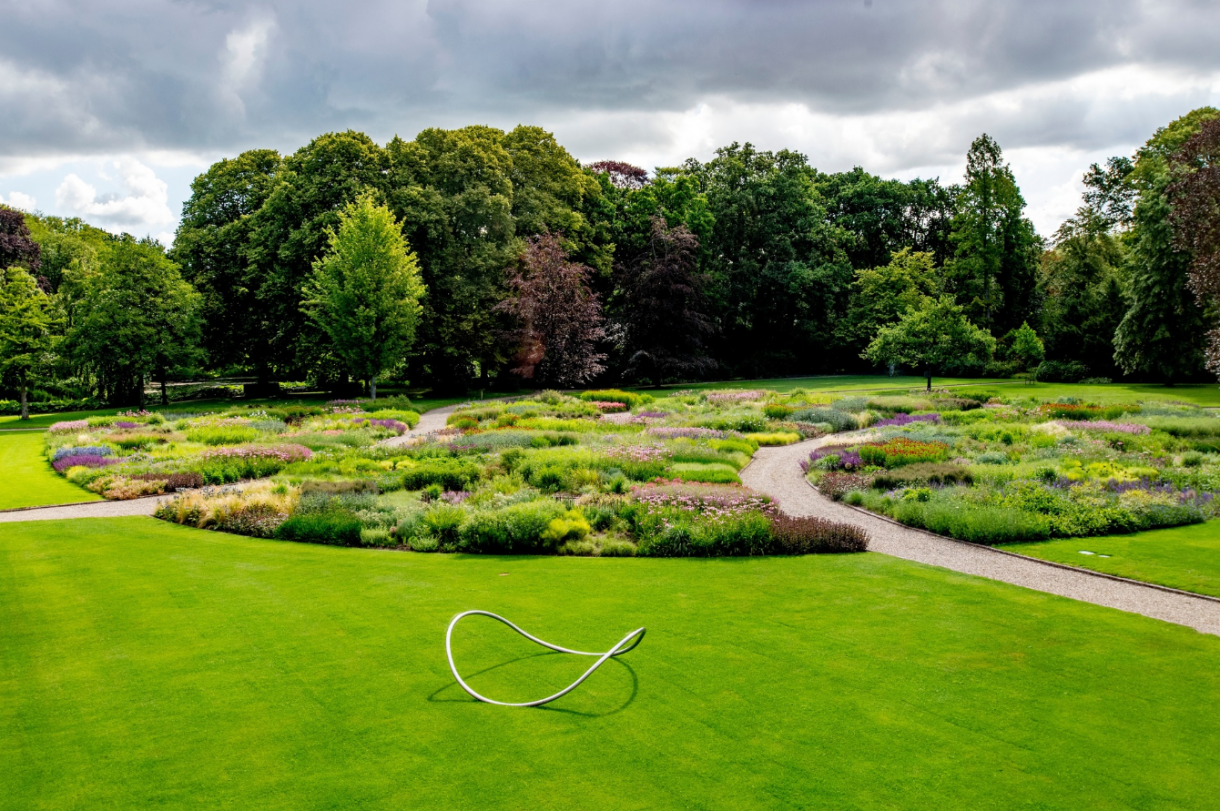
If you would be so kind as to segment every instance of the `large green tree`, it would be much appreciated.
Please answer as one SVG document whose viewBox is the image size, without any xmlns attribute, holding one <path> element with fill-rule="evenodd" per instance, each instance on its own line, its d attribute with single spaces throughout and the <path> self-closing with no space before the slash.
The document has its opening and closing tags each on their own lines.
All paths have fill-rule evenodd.
<svg viewBox="0 0 1220 811">
<path fill-rule="evenodd" d="M 710 258 L 703 269 L 711 276 L 710 296 L 719 329 L 718 354 L 736 375 L 788 374 L 835 369 L 835 316 L 842 308 L 853 273 L 842 245 L 847 235 L 828 223 L 814 183 L 815 173 L 802 154 L 786 150 L 773 153 L 734 143 L 718 150 L 714 159 L 705 164 L 690 159 L 682 170 L 699 181 L 715 222 L 707 252 Z"/>
<path fill-rule="evenodd" d="M 1025 201 L 997 143 L 984 133 L 973 142 L 968 152 L 965 181 L 957 200 L 957 210 L 953 221 L 951 239 L 955 246 L 954 259 L 945 266 L 946 289 L 964 305 L 968 314 L 986 328 L 1005 333 L 1031 317 L 1036 306 L 1037 268 L 1040 242 L 1031 223 L 1024 215 Z"/>
<path fill-rule="evenodd" d="M 1175 243 L 1169 187 L 1175 180 L 1171 158 L 1208 121 L 1220 116 L 1219 110 L 1204 106 L 1159 129 L 1138 152 L 1129 178 L 1137 193 L 1130 231 L 1124 237 L 1130 249 L 1130 306 L 1115 334 L 1115 360 L 1124 372 L 1170 383 L 1200 374 L 1204 367 L 1205 326 L 1204 315 L 1188 285 L 1192 254 Z"/>
<path fill-rule="evenodd" d="M 416 259 L 403 236 L 401 226 L 389 209 L 376 203 L 368 191 L 340 212 L 338 227 L 328 232 L 328 249 L 313 265 L 313 272 L 306 285 L 303 309 L 330 338 L 331 349 L 349 374 L 368 382 L 370 397 L 375 400 L 377 377 L 403 360 L 414 339 L 421 309 L 419 302 L 425 292 Z"/>
<path fill-rule="evenodd" d="M 53 330 L 55 319 L 50 298 L 39 286 L 35 278 L 22 267 L 0 268 L 0 375 L 12 381 L 20 392 L 20 418 L 26 421 L 29 417 L 28 391 L 32 380 L 50 367 L 50 356 L 57 340 Z"/>
<path fill-rule="evenodd" d="M 1074 217 L 1066 221 L 1056 233 L 1053 246 L 1041 257 L 1040 278 L 1042 305 L 1038 321 L 1048 357 L 1057 361 L 1074 361 L 1084 364 L 1094 376 L 1115 376 L 1119 371 L 1113 361 L 1115 332 L 1127 309 L 1128 303 L 1124 290 L 1126 250 L 1121 239 L 1109 230 L 1113 221 L 1096 215 L 1092 207 L 1085 207 Z"/>
<path fill-rule="evenodd" d="M 275 187 L 282 160 L 275 150 L 257 149 L 217 162 L 192 182 L 192 196 L 184 203 L 182 217 L 170 255 L 181 267 L 183 276 L 201 293 L 204 323 L 203 344 L 213 365 L 219 367 L 260 365 L 268 330 L 257 295 L 263 278 L 251 265 L 249 251 L 255 216 Z"/>
<path fill-rule="evenodd" d="M 323 334 L 307 328 L 308 319 L 301 307 L 306 279 L 310 276 L 314 260 L 326 250 L 329 231 L 338 225 L 340 211 L 367 190 L 385 190 L 388 162 L 385 152 L 365 134 L 350 131 L 321 135 L 285 159 L 277 171 L 265 200 L 251 216 L 248 249 L 250 287 L 254 292 L 252 330 L 258 351 L 252 359 L 255 369 L 264 380 L 272 376 L 313 371 L 321 377 L 339 371 Z"/>
<path fill-rule="evenodd" d="M 937 284 L 933 254 L 925 252 L 913 252 L 906 247 L 892 255 L 888 264 L 873 268 L 858 270 L 852 283 L 849 304 L 845 317 L 840 321 L 840 336 L 843 343 L 858 353 L 862 352 L 876 335 L 880 328 L 897 322 L 908 309 L 919 306 L 924 298 L 935 293 Z"/>
<path fill-rule="evenodd" d="M 931 390 L 932 375 L 949 364 L 959 364 L 964 357 L 978 364 L 988 362 L 995 351 L 996 341 L 988 332 L 972 324 L 964 312 L 964 308 L 953 301 L 952 297 L 944 296 L 938 298 L 926 297 L 918 307 L 908 309 L 897 323 L 882 328 L 863 354 L 875 364 L 898 364 L 923 372 L 927 380 L 927 390 Z"/>
<path fill-rule="evenodd" d="M 99 395 L 115 405 L 144 404 L 144 383 L 153 378 L 161 379 L 163 394 L 167 375 L 192 368 L 199 357 L 201 299 L 198 293 L 182 278 L 178 266 L 168 258 L 159 243 L 125 235 L 115 239 L 101 259 L 100 267 L 83 271 L 83 277 L 70 280 L 77 292 L 71 299 L 68 332 L 65 343 L 66 353 L 81 376 L 92 380 Z"/>
</svg>

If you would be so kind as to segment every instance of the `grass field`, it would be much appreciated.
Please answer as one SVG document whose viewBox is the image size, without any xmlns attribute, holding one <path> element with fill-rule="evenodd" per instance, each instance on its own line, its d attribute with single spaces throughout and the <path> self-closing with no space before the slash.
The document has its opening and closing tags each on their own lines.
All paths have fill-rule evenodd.
<svg viewBox="0 0 1220 811">
<path fill-rule="evenodd" d="M 0 432 L 0 469 L 3 473 L 3 481 L 0 485 L 0 510 L 34 506 L 61 504 L 100 500 L 100 496 L 70 483 L 53 471 L 44 455 L 44 437 L 41 431 L 22 432 Z"/>
<path fill-rule="evenodd" d="M 999 548 L 1047 560 L 1189 591 L 1220 597 L 1220 520 L 1201 524 L 1125 535 L 1057 540 L 1035 543 L 1006 545 Z"/>
<path fill-rule="evenodd" d="M 862 808 L 1214 809 L 1219 762 L 1220 640 L 1177 626 L 876 555 L 704 560 L 465 557 L 357 550 L 261 541 L 131 518 L 9 524 L 0 533 L 0 808 L 481 809 Z M 455 686 L 441 644 L 446 623 L 456 611 L 477 607 L 500 612 L 547 640 L 588 649 L 610 644 L 632 627 L 648 626 L 645 642 L 549 709 L 516 710 L 477 704 Z M 455 654 L 475 688 L 509 701 L 539 697 L 566 683 L 589 662 L 540 651 L 492 621 L 474 619 L 459 629 Z"/>
</svg>

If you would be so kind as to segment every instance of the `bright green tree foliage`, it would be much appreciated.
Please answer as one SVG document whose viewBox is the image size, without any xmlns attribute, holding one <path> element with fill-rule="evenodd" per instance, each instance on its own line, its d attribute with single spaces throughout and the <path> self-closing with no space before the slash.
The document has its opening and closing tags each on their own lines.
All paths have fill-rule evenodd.
<svg viewBox="0 0 1220 811">
<path fill-rule="evenodd" d="M 66 342 L 67 356 L 80 374 L 93 380 L 98 393 L 113 404 L 143 404 L 145 380 L 156 377 L 164 384 L 167 376 L 189 370 L 200 358 L 200 296 L 181 276 L 178 266 L 167 258 L 159 243 L 126 236 L 115 239 L 103 256 L 98 269 L 85 271 L 82 277 L 68 279 L 75 292 L 68 307 L 69 329 Z"/>
<path fill-rule="evenodd" d="M 304 310 L 328 334 L 333 352 L 350 374 L 369 383 L 370 396 L 376 398 L 376 377 L 402 360 L 414 339 L 421 308 L 418 302 L 425 293 L 416 259 L 403 236 L 400 224 L 386 207 L 375 204 L 372 193 L 364 193 L 340 213 L 338 227 L 328 232 L 328 249 L 313 265 L 313 272 L 305 288 Z"/>
<path fill-rule="evenodd" d="M 1169 159 L 1204 123 L 1220 114 L 1215 108 L 1202 107 L 1160 129 L 1137 153 L 1134 170 L 1129 176 L 1138 192 L 1131 231 L 1125 236 L 1130 248 L 1131 305 L 1115 333 L 1115 359 L 1125 373 L 1152 377 L 1168 383 L 1200 373 L 1204 368 L 1205 324 L 1203 314 L 1187 284 L 1192 255 L 1176 248 L 1171 220 L 1172 204 L 1166 189 L 1174 181 Z"/>
<path fill-rule="evenodd" d="M 1006 337 L 1008 344 L 1007 352 L 1009 357 L 1018 362 L 1022 370 L 1029 370 L 1042 361 L 1045 356 L 1045 348 L 1043 342 L 1026 321 L 1018 329 L 1013 331 Z"/>
<path fill-rule="evenodd" d="M 894 253 L 887 265 L 857 271 L 851 287 L 851 297 L 846 317 L 843 321 L 841 336 L 845 343 L 856 348 L 857 352 L 863 351 L 877 334 L 880 328 L 897 322 L 908 309 L 919 307 L 925 297 L 932 295 L 937 289 L 933 254 L 924 252 L 912 252 L 908 247 Z"/>
<path fill-rule="evenodd" d="M 0 374 L 14 382 L 20 392 L 21 420 L 29 419 L 28 391 L 32 379 L 49 366 L 50 354 L 56 342 L 53 332 L 54 317 L 50 299 L 39 287 L 35 279 L 24 269 L 12 267 L 0 270 Z"/>
<path fill-rule="evenodd" d="M 866 350 L 865 355 L 871 362 L 879 364 L 895 363 L 923 371 L 930 391 L 933 372 L 951 362 L 957 362 L 964 358 L 973 358 L 977 363 L 990 360 L 997 342 L 990 334 L 971 323 L 964 313 L 963 307 L 955 303 L 951 297 L 943 296 L 938 299 L 926 297 L 917 308 L 910 308 L 896 324 L 882 328 Z"/>
</svg>

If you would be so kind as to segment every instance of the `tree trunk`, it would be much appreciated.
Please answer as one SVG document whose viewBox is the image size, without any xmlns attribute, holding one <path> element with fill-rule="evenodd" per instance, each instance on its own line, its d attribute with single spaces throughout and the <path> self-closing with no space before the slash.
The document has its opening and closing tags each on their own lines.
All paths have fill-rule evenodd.
<svg viewBox="0 0 1220 811">
<path fill-rule="evenodd" d="M 376 377 L 372 376 L 370 379 L 370 399 L 375 401 L 377 396 L 376 391 Z"/>
<path fill-rule="evenodd" d="M 145 408 L 145 382 L 142 374 L 138 375 L 136 380 L 138 391 L 138 407 L 142 412 Z"/>
<path fill-rule="evenodd" d="M 166 375 L 163 373 L 160 380 L 161 398 L 161 406 L 168 406 L 169 404 L 167 389 L 167 384 Z"/>
<path fill-rule="evenodd" d="M 28 386 L 24 381 L 20 387 L 20 393 L 21 409 L 20 420 L 29 420 Z"/>
<path fill-rule="evenodd" d="M 927 366 L 926 370 L 927 388 L 927 392 L 930 393 L 931 392 L 932 372 L 931 368 Z"/>
</svg>

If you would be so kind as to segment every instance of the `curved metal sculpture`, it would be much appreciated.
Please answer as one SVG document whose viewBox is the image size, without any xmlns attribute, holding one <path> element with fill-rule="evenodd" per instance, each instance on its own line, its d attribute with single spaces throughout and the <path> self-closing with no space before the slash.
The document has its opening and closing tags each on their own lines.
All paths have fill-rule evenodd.
<svg viewBox="0 0 1220 811">
<path fill-rule="evenodd" d="M 630 632 L 607 652 L 586 652 L 568 649 L 545 641 L 533 636 L 503 617 L 487 611 L 471 610 L 459 614 L 453 618 L 447 629 L 445 642 L 447 656 L 452 673 L 459 684 L 467 693 L 479 701 L 495 705 L 511 707 L 532 707 L 545 705 L 569 693 L 584 681 L 603 664 L 612 657 L 621 655 L 635 648 L 644 637 L 646 629 L 642 627 Z M 593 665 L 571 684 L 562 690 L 548 697 L 529 702 L 513 703 L 496 701 L 481 695 L 471 688 L 459 674 L 454 661 L 451 644 L 452 632 L 460 620 L 470 615 L 480 615 L 492 618 L 506 625 L 533 642 L 556 652 L 568 654 L 600 657 Z"/>
</svg>

